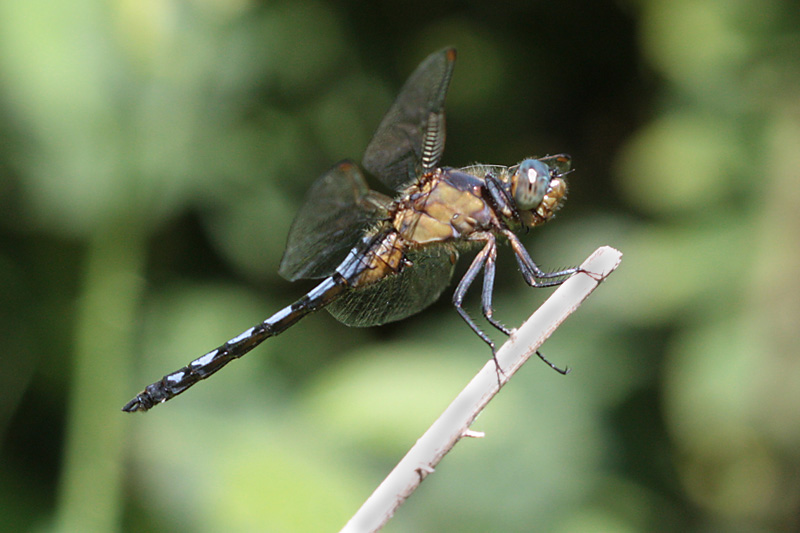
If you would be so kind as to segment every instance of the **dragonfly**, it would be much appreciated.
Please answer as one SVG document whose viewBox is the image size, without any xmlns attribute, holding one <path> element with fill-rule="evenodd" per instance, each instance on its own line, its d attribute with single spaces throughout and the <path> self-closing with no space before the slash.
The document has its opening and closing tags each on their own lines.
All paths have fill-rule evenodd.
<svg viewBox="0 0 800 533">
<path fill-rule="evenodd" d="M 471 329 L 495 352 L 494 342 L 462 307 L 466 294 L 482 270 L 481 308 L 487 322 L 507 336 L 512 331 L 494 317 L 493 299 L 498 239 L 510 243 L 525 282 L 532 287 L 555 287 L 580 270 L 576 267 L 548 273 L 538 268 L 516 234 L 551 220 L 568 192 L 565 175 L 570 172 L 571 157 L 564 154 L 525 159 L 512 167 L 478 164 L 458 169 L 438 166 L 445 146 L 445 119 L 444 104 L 456 60 L 455 48 L 446 48 L 427 57 L 409 77 L 366 148 L 361 166 L 397 194 L 393 198 L 370 189 L 358 165 L 348 159 L 337 164 L 314 182 L 290 229 L 279 273 L 288 280 L 323 279 L 318 285 L 295 302 L 185 366 L 148 386 L 122 408 L 127 412 L 144 411 L 173 398 L 245 354 L 270 337 L 282 333 L 306 315 L 324 308 L 345 325 L 360 327 L 380 325 L 409 317 L 434 303 L 449 284 L 460 252 L 480 248 L 454 291 L 453 306 Z M 563 372 L 539 354 L 551 367 Z"/>
</svg>

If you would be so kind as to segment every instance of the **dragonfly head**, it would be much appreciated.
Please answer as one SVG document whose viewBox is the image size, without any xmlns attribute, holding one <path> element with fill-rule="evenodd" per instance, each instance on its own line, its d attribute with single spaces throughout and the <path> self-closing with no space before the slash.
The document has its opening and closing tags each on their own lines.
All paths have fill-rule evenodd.
<svg viewBox="0 0 800 533">
<path fill-rule="evenodd" d="M 563 176 L 568 172 L 569 160 L 565 155 L 557 158 L 546 158 L 548 163 L 538 159 L 526 159 L 519 164 L 511 177 L 510 184 L 510 193 L 524 226 L 531 227 L 543 224 L 552 218 L 563 202 L 566 196 L 567 186 Z"/>
</svg>

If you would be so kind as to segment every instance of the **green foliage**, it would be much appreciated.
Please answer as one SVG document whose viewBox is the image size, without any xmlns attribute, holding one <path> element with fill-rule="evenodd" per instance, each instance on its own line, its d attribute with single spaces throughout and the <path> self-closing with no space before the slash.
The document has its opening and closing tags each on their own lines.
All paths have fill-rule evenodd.
<svg viewBox="0 0 800 533">
<path fill-rule="evenodd" d="M 447 165 L 514 164 L 528 156 L 566 152 L 574 156 L 569 199 L 554 221 L 527 236 L 528 249 L 543 269 L 579 263 L 599 245 L 613 245 L 625 253 L 622 266 L 544 348 L 551 361 L 574 368 L 566 379 L 532 362 L 475 423 L 488 437 L 463 441 L 398 513 L 387 531 L 738 531 L 797 530 L 800 406 L 798 351 L 800 235 L 800 107 L 800 14 L 789 0 L 644 0 L 637 2 L 511 2 L 504 6 L 375 2 L 174 0 L 0 2 L 0 320 L 3 351 L 0 396 L 0 530 L 331 531 L 343 523 L 490 354 L 450 307 L 448 296 L 426 313 L 380 329 L 350 330 L 322 313 L 310 317 L 191 392 L 141 417 L 118 412 L 139 387 L 180 366 L 292 301 L 310 286 L 282 281 L 276 274 L 291 219 L 313 179 L 342 158 L 358 159 L 404 77 L 430 52 L 452 43 L 460 52 L 448 105 Z M 526 289 L 509 252 L 500 256 L 496 314 L 509 325 L 520 322 L 549 292 Z"/>
</svg>

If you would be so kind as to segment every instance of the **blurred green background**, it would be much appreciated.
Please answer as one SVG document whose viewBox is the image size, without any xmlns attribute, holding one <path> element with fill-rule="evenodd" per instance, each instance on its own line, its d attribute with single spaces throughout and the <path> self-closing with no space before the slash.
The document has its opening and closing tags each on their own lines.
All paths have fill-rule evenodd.
<svg viewBox="0 0 800 533">
<path fill-rule="evenodd" d="M 800 527 L 800 275 L 800 8 L 789 0 L 674 0 L 458 2 L 179 0 L 0 0 L 0 362 L 0 531 L 260 531 L 301 532 L 337 530 L 489 356 L 486 348 L 461 321 L 446 298 L 424 313 L 390 326 L 356 331 L 319 312 L 179 398 L 144 415 L 124 415 L 119 408 L 146 385 L 272 314 L 313 286 L 281 280 L 276 273 L 290 222 L 309 184 L 332 164 L 346 157 L 358 159 L 404 79 L 424 57 L 448 44 L 460 53 L 448 101 L 447 165 L 514 164 L 527 156 L 567 152 L 575 159 L 569 200 L 554 222 L 525 236 L 533 258 L 546 270 L 579 263 L 601 244 L 624 252 L 623 265 L 544 347 L 549 359 L 574 371 L 564 378 L 534 360 L 473 425 L 488 438 L 461 442 L 398 513 L 386 531 L 797 531 Z M 507 248 L 502 249 L 496 303 L 498 318 L 513 326 L 525 318 L 551 291 L 527 289 Z"/>
</svg>

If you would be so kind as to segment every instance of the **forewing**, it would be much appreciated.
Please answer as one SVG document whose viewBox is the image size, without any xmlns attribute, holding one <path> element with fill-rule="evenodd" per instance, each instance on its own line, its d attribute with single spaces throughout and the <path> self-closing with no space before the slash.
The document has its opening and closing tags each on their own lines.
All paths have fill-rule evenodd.
<svg viewBox="0 0 800 533">
<path fill-rule="evenodd" d="M 370 225 L 386 214 L 386 208 L 392 199 L 369 189 L 357 165 L 350 161 L 345 161 L 338 164 L 317 179 L 308 192 L 304 203 L 297 214 L 290 230 L 286 247 L 279 270 L 280 274 L 290 280 L 326 277 L 332 273 Z"/>
<path fill-rule="evenodd" d="M 458 169 L 460 171 L 481 178 L 485 178 L 488 173 L 498 177 L 508 170 L 508 167 L 498 165 L 476 164 Z"/>
<path fill-rule="evenodd" d="M 357 327 L 374 326 L 400 320 L 417 313 L 435 302 L 449 284 L 458 255 L 457 251 L 449 246 L 435 246 L 422 251 L 409 251 L 405 257 L 412 263 L 403 268 L 399 273 L 387 276 L 380 281 L 362 288 L 356 288 L 346 292 L 325 308 L 337 319 L 347 325 Z"/>
<path fill-rule="evenodd" d="M 557 169 L 559 174 L 564 174 L 570 171 L 571 165 L 571 157 L 566 154 L 556 154 L 558 155 L 547 156 L 538 159 L 543 162 L 549 166 Z"/>
<path fill-rule="evenodd" d="M 444 104 L 456 57 L 455 49 L 447 48 L 431 55 L 422 62 L 408 79 L 391 107 L 383 119 L 364 154 L 363 166 L 391 189 L 400 190 L 416 178 L 418 172 L 432 168 L 438 163 L 444 147 L 445 131 Z"/>
</svg>

